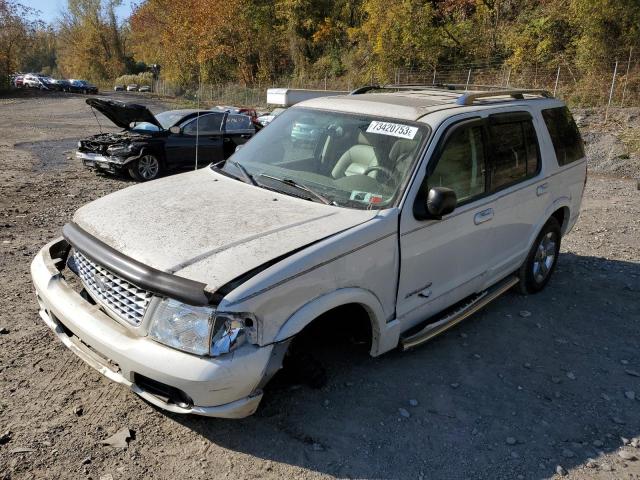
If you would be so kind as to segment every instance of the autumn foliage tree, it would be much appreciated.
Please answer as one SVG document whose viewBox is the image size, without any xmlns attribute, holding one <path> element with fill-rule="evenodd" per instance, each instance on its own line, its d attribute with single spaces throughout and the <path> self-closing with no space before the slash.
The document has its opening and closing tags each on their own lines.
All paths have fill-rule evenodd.
<svg viewBox="0 0 640 480">
<path fill-rule="evenodd" d="M 105 2 L 98 0 L 68 0 L 68 7 L 61 20 L 58 35 L 58 66 L 60 71 L 67 76 L 86 78 L 95 81 L 100 81 L 112 79 L 121 74 L 126 73 L 126 48 L 125 44 L 126 30 L 119 24 L 115 10 L 122 0 L 109 0 Z"/>
</svg>

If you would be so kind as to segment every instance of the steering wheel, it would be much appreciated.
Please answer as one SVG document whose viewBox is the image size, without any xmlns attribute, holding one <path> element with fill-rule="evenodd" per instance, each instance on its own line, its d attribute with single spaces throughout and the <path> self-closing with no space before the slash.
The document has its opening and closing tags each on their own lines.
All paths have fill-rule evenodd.
<svg viewBox="0 0 640 480">
<path fill-rule="evenodd" d="M 371 166 L 366 169 L 362 174 L 363 175 L 367 175 L 372 172 L 374 171 L 378 171 L 384 174 L 387 178 L 387 180 L 389 180 L 393 182 L 395 181 L 395 177 L 393 172 L 389 169 L 388 168 L 383 166 L 378 165 L 376 166 Z"/>
</svg>

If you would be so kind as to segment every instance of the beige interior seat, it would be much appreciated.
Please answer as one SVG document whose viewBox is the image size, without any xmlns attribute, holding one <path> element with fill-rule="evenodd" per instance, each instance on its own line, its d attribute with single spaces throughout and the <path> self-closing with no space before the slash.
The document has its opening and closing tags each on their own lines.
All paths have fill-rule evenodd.
<svg viewBox="0 0 640 480">
<path fill-rule="evenodd" d="M 333 178 L 339 178 L 352 175 L 363 174 L 369 168 L 380 164 L 374 148 L 370 145 L 358 144 L 349 148 L 339 159 L 332 171 Z M 371 172 L 372 177 L 376 172 Z"/>
<path fill-rule="evenodd" d="M 398 139 L 394 144 L 389 154 L 390 166 L 392 170 L 396 173 L 399 178 L 402 178 L 408 169 L 413 158 L 413 155 L 418 145 L 418 141 L 406 139 Z"/>
</svg>

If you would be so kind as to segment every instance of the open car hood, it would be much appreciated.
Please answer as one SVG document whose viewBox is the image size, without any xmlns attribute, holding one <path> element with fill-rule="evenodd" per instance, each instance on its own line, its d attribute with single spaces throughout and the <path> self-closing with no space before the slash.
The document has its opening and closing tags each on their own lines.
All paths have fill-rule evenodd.
<svg viewBox="0 0 640 480">
<path fill-rule="evenodd" d="M 90 98 L 86 100 L 86 103 L 101 113 L 109 119 L 116 125 L 124 129 L 129 129 L 132 122 L 140 123 L 145 122 L 155 125 L 161 130 L 165 130 L 162 126 L 151 112 L 145 106 L 132 103 L 127 103 L 114 100 Z"/>
</svg>

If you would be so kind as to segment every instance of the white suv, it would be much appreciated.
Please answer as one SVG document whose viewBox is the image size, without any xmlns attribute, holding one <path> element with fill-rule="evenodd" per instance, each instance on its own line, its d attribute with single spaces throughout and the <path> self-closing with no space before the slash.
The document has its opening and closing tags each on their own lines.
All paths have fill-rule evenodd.
<svg viewBox="0 0 640 480">
<path fill-rule="evenodd" d="M 431 88 L 397 89 L 308 100 L 285 111 L 224 164 L 127 188 L 79 208 L 60 238 L 43 247 L 31 266 L 42 318 L 65 345 L 108 378 L 128 386 L 151 403 L 171 411 L 221 417 L 241 417 L 253 414 L 262 397 L 264 385 L 281 366 L 300 332 L 338 315 L 345 322 L 364 320 L 370 328 L 370 352 L 374 357 L 397 347 L 411 348 L 446 330 L 516 284 L 524 294 L 543 289 L 556 265 L 561 239 L 577 221 L 586 175 L 586 162 L 579 132 L 565 104 L 540 91 L 465 92 Z M 309 127 L 305 142 L 292 141 L 292 131 L 301 123 Z"/>
</svg>

